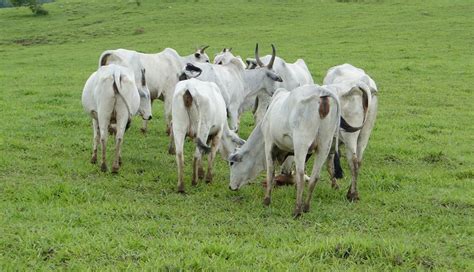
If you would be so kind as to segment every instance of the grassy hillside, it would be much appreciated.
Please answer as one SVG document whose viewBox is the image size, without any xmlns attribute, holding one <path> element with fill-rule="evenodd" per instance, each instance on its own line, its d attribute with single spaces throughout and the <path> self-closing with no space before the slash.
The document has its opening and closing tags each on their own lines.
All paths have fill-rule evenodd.
<svg viewBox="0 0 474 272">
<path fill-rule="evenodd" d="M 34 17 L 28 9 L 0 9 L 0 110 L 2 114 L 0 136 L 0 270 L 79 269 L 107 269 L 218 270 L 409 270 L 473 270 L 474 148 L 474 105 L 473 84 L 474 4 L 469 0 L 436 0 L 296 1 L 197 1 L 143 1 L 140 7 L 132 1 L 64 0 L 44 5 L 50 16 Z M 218 157 L 215 184 L 190 187 L 192 144 L 187 142 L 186 166 L 188 195 L 175 193 L 177 176 L 174 156 L 168 156 L 162 102 L 155 103 L 149 135 L 139 133 L 140 120 L 136 118 L 126 136 L 123 151 L 124 164 L 119 174 L 101 173 L 98 167 L 89 163 L 92 145 L 92 131 L 89 118 L 83 111 L 80 100 L 83 83 L 96 68 L 99 55 L 105 49 L 128 48 L 146 52 L 156 52 L 171 46 L 183 55 L 191 53 L 196 45 L 210 44 L 209 54 L 230 46 L 243 57 L 251 56 L 256 42 L 261 43 L 262 53 L 270 53 L 270 43 L 277 45 L 277 54 L 289 61 L 304 57 L 316 82 L 320 82 L 329 67 L 346 62 L 364 68 L 376 81 L 380 90 L 378 119 L 365 156 L 359 184 L 361 202 L 354 204 L 345 200 L 345 191 L 351 179 L 345 177 L 341 191 L 331 190 L 326 172 L 316 189 L 311 212 L 296 220 L 290 218 L 296 195 L 293 187 L 276 188 L 270 208 L 263 208 L 261 179 L 237 192 L 228 191 L 228 166 Z M 248 113 L 244 118 L 241 135 L 246 138 L 254 126 Z"/>
</svg>

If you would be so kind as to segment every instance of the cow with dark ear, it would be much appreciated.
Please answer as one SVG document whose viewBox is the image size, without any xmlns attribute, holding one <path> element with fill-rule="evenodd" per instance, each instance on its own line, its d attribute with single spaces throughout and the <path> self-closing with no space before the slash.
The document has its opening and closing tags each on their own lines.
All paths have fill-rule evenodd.
<svg viewBox="0 0 474 272">
<path fill-rule="evenodd" d="M 195 60 L 197 62 L 210 62 L 210 60 L 208 56 L 205 52 L 205 51 L 209 46 L 207 45 L 202 47 L 197 48 L 194 54 Z"/>
</svg>

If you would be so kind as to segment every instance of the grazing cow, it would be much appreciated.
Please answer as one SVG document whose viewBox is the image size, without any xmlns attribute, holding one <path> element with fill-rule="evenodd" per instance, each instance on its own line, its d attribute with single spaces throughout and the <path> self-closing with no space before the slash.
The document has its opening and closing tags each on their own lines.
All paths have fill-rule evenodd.
<svg viewBox="0 0 474 272">
<path fill-rule="evenodd" d="M 334 136 L 337 132 L 340 120 L 340 107 L 338 97 L 325 89 L 316 85 L 306 85 L 290 91 L 283 89 L 278 89 L 274 95 L 271 103 L 262 121 L 253 132 L 247 143 L 255 144 L 255 136 L 263 136 L 265 163 L 267 171 L 267 184 L 264 204 L 268 206 L 271 201 L 271 192 L 273 187 L 274 171 L 274 160 L 282 162 L 290 155 L 294 155 L 296 167 L 296 180 L 297 188 L 296 205 L 293 215 L 296 217 L 309 210 L 313 190 L 319 178 L 320 170 L 329 153 Z M 238 175 L 253 176 L 255 171 L 251 169 L 238 169 L 245 171 L 237 173 L 237 165 L 250 159 L 250 168 L 257 168 L 262 166 L 262 158 L 255 156 L 257 152 L 238 153 L 240 150 L 229 158 L 231 165 L 231 174 L 230 189 L 235 190 L 239 189 L 245 181 Z M 309 192 L 307 200 L 303 207 L 304 172 L 307 156 L 314 153 L 316 155 L 311 176 L 309 182 Z"/>
<path fill-rule="evenodd" d="M 185 137 L 188 136 L 195 139 L 197 147 L 194 155 L 193 168 L 192 185 L 196 185 L 201 171 L 201 161 L 202 153 L 209 153 L 208 160 L 208 167 L 206 177 L 206 182 L 211 182 L 213 177 L 212 171 L 215 155 L 219 148 L 224 158 L 227 159 L 229 155 L 239 143 L 240 146 L 243 142 L 235 133 L 229 130 L 227 122 L 225 103 L 218 86 L 214 83 L 201 81 L 196 79 L 190 79 L 179 82 L 174 93 L 172 108 L 172 133 L 176 149 L 176 157 L 178 169 L 178 191 L 184 193 L 184 187 L 183 177 L 184 173 L 184 157 L 183 150 Z"/>
<path fill-rule="evenodd" d="M 102 53 L 99 62 L 100 66 L 112 63 L 120 64 L 126 66 L 134 66 L 141 65 L 147 70 L 146 79 L 151 96 L 151 102 L 159 98 L 164 101 L 165 118 L 168 133 L 171 125 L 171 106 L 175 87 L 182 69 L 186 63 L 203 62 L 209 62 L 209 58 L 205 51 L 208 46 L 196 49 L 193 54 L 183 57 L 178 54 L 175 49 L 167 48 L 160 53 L 152 54 L 141 53 L 131 50 L 122 49 L 112 50 L 108 50 Z M 147 132 L 147 120 L 143 121 L 142 132 Z"/>
<path fill-rule="evenodd" d="M 89 77 L 84 87 L 82 97 L 82 103 L 85 111 L 92 116 L 93 134 L 93 153 L 91 163 L 97 163 L 97 149 L 100 140 L 102 151 L 102 160 L 101 169 L 103 172 L 107 171 L 106 156 L 106 146 L 109 129 L 115 133 L 115 158 L 112 169 L 112 173 L 117 173 L 121 164 L 121 147 L 125 131 L 129 126 L 131 121 L 131 117 L 138 112 L 146 120 L 151 119 L 151 106 L 149 102 L 149 93 L 143 92 L 147 90 L 146 85 L 144 71 L 142 71 L 142 75 L 143 81 L 140 82 L 140 88 L 137 88 L 133 71 L 125 67 L 117 65 L 109 65 L 101 67 Z M 116 126 L 113 130 L 111 126 L 114 122 Z"/>
<path fill-rule="evenodd" d="M 184 72 L 188 78 L 195 77 L 201 80 L 206 81 L 215 82 L 219 87 L 226 103 L 230 129 L 237 131 L 239 126 L 239 121 L 242 105 L 246 97 L 255 93 L 261 90 L 265 90 L 271 94 L 275 90 L 274 86 L 275 82 L 282 82 L 282 78 L 272 68 L 276 52 L 275 47 L 272 45 L 273 52 L 272 57 L 268 65 L 263 65 L 256 69 L 252 70 L 244 70 L 240 62 L 235 58 L 225 65 L 219 65 L 204 63 L 187 64 Z M 258 43 L 256 46 L 256 55 L 258 55 Z"/>
<path fill-rule="evenodd" d="M 340 131 L 340 137 L 345 146 L 346 157 L 350 167 L 352 178 L 350 187 L 347 193 L 347 198 L 351 201 L 355 201 L 359 200 L 357 188 L 357 181 L 362 161 L 364 151 L 367 146 L 369 138 L 375 122 L 378 106 L 377 91 L 377 87 L 375 83 L 364 71 L 349 64 L 343 64 L 329 69 L 323 82 L 326 86 L 329 89 L 339 97 L 342 108 L 342 117 L 351 125 L 361 124 L 358 130 L 350 132 L 350 131 Z M 333 187 L 338 188 L 336 181 L 333 164 L 334 159 L 334 155 L 330 153 L 328 161 L 328 169 L 333 183 Z"/>
<path fill-rule="evenodd" d="M 274 84 L 274 88 L 283 88 L 290 91 L 300 86 L 303 86 L 309 84 L 314 84 L 314 82 L 310 72 L 304 60 L 302 59 L 298 59 L 293 63 L 288 63 L 284 60 L 282 58 L 276 57 L 275 62 L 273 66 L 275 70 L 282 77 L 283 82 Z M 256 94 L 256 99 L 253 100 L 255 104 L 254 107 L 254 118 L 256 124 L 261 121 L 271 101 L 271 96 L 266 92 L 263 91 Z M 291 171 L 293 160 L 291 156 L 282 164 L 281 174 L 276 177 L 277 182 L 284 184 L 290 182 L 292 178 Z M 248 58 L 246 59 L 247 69 L 254 69 L 257 67 L 270 60 L 271 56 L 267 55 L 260 60 L 257 56 L 255 59 Z"/>
</svg>

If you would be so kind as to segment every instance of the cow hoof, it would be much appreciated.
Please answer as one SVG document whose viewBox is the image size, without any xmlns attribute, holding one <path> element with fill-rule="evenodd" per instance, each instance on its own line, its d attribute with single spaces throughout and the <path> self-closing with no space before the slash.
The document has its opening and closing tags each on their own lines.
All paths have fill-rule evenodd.
<svg viewBox="0 0 474 272">
<path fill-rule="evenodd" d="M 95 156 L 93 156 L 90 161 L 92 164 L 96 164 L 97 162 L 97 157 Z"/>
<path fill-rule="evenodd" d="M 269 206 L 271 202 L 271 198 L 269 197 L 265 197 L 263 203 L 265 206 Z"/>
<path fill-rule="evenodd" d="M 295 219 L 299 218 L 302 214 L 301 208 L 300 207 L 296 207 L 298 208 L 295 208 L 293 214 L 293 218 Z"/>
<path fill-rule="evenodd" d="M 196 180 L 192 180 L 191 185 L 193 186 L 197 186 L 197 184 L 198 184 Z"/>
<path fill-rule="evenodd" d="M 352 193 L 349 191 L 346 196 L 349 201 L 352 202 L 356 202 L 360 199 L 358 195 L 358 192 L 357 191 L 353 193 Z"/>
<path fill-rule="evenodd" d="M 104 163 L 102 163 L 101 166 L 101 171 L 103 172 L 107 172 L 108 168 L 106 164 Z"/>
<path fill-rule="evenodd" d="M 339 186 L 337 183 L 338 182 L 333 181 L 331 185 L 332 189 L 337 190 L 339 190 L 340 187 Z"/>
<path fill-rule="evenodd" d="M 283 186 L 292 185 L 294 184 L 293 177 L 292 175 L 285 174 L 281 174 L 277 176 L 276 176 L 274 180 L 276 186 Z"/>
<path fill-rule="evenodd" d="M 142 134 L 146 134 L 147 132 L 147 128 L 142 128 L 144 127 L 140 128 L 140 130 Z"/>
<path fill-rule="evenodd" d="M 170 145 L 168 151 L 169 154 L 172 155 L 176 155 L 174 146 Z"/>
<path fill-rule="evenodd" d="M 310 204 L 309 203 L 305 203 L 303 206 L 303 212 L 305 213 L 309 212 L 310 208 Z"/>
<path fill-rule="evenodd" d="M 208 184 L 212 182 L 213 178 L 213 177 L 212 173 L 210 173 L 208 172 L 205 179 L 206 183 L 208 183 Z"/>
<path fill-rule="evenodd" d="M 119 168 L 121 167 L 114 165 L 112 168 L 112 169 L 111 173 L 116 174 L 119 172 Z"/>
<path fill-rule="evenodd" d="M 178 193 L 182 194 L 186 194 L 185 193 L 184 185 L 182 186 L 178 186 Z"/>
<path fill-rule="evenodd" d="M 199 179 L 203 179 L 205 175 L 205 173 L 202 167 L 199 167 L 198 170 L 198 175 Z"/>
</svg>

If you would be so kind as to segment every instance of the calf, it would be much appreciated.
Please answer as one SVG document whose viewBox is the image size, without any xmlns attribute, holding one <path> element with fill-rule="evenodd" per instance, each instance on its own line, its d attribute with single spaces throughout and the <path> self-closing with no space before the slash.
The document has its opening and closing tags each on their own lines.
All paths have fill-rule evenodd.
<svg viewBox="0 0 474 272">
<path fill-rule="evenodd" d="M 228 127 L 226 117 L 226 108 L 225 103 L 218 86 L 214 83 L 201 81 L 196 79 L 180 81 L 176 86 L 173 99 L 172 110 L 172 137 L 174 140 L 176 151 L 176 157 L 178 169 L 178 192 L 185 192 L 183 179 L 184 167 L 184 140 L 186 136 L 194 138 L 197 146 L 194 156 L 193 163 L 193 168 L 192 185 L 196 185 L 200 171 L 202 153 L 209 153 L 208 160 L 208 167 L 206 177 L 206 182 L 211 182 L 213 177 L 212 171 L 214 159 L 217 151 L 219 147 L 224 158 L 227 158 L 237 145 L 243 143 Z"/>
<path fill-rule="evenodd" d="M 144 119 L 151 117 L 151 105 L 145 101 L 149 101 L 149 94 L 144 92 L 145 88 L 138 89 L 135 83 L 133 71 L 125 67 L 117 65 L 110 65 L 101 67 L 89 77 L 84 87 L 82 97 L 82 103 L 85 110 L 92 117 L 93 133 L 93 153 L 91 161 L 94 165 L 97 161 L 97 150 L 100 140 L 102 151 L 102 160 L 101 169 L 103 172 L 107 171 L 106 156 L 106 147 L 109 130 L 115 131 L 115 157 L 112 169 L 112 173 L 117 173 L 121 164 L 121 149 L 124 133 L 129 126 L 131 121 L 131 117 L 137 113 L 141 114 Z M 141 103 L 140 96 L 145 98 Z M 114 122 L 116 127 L 111 129 Z M 143 79 L 142 84 L 147 85 Z"/>
</svg>

